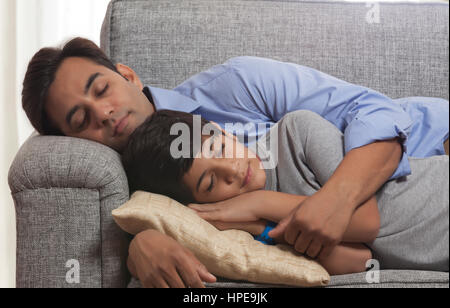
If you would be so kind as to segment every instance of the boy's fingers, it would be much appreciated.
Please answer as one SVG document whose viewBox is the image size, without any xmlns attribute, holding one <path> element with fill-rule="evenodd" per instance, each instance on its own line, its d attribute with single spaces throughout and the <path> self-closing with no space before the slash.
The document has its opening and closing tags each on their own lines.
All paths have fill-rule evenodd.
<svg viewBox="0 0 450 308">
<path fill-rule="evenodd" d="M 203 219 L 209 221 L 223 221 L 222 216 L 221 214 L 220 216 L 220 212 L 216 212 L 218 211 L 214 212 L 198 212 L 197 215 L 201 217 Z"/>
<path fill-rule="evenodd" d="M 191 209 L 198 211 L 201 211 L 205 208 L 201 205 L 197 204 L 190 204 L 187 206 Z"/>
<path fill-rule="evenodd" d="M 212 204 L 189 204 L 188 207 L 198 212 L 205 212 L 212 211 L 216 210 L 216 206 Z"/>
</svg>

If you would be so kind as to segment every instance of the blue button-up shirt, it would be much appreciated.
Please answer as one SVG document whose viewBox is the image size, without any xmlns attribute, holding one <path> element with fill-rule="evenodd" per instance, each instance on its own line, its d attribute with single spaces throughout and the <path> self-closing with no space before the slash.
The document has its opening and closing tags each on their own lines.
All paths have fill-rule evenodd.
<svg viewBox="0 0 450 308">
<path fill-rule="evenodd" d="M 420 97 L 413 97 L 394 100 L 369 88 L 352 84 L 311 68 L 291 63 L 286 63 L 264 58 L 244 56 L 233 58 L 222 64 L 213 67 L 190 78 L 172 90 L 167 90 L 149 86 L 156 110 L 171 109 L 200 115 L 206 119 L 217 123 L 227 131 L 231 127 L 226 125 L 231 122 L 233 133 L 247 144 L 255 141 L 286 114 L 296 110 L 309 110 L 317 113 L 335 125 L 344 134 L 345 152 L 377 141 L 398 138 L 402 141 L 404 153 L 398 168 L 391 178 L 401 177 L 411 173 L 407 156 L 422 157 L 445 154 L 443 144 L 448 137 L 449 127 L 449 102 L 443 99 Z M 245 126 L 242 130 L 237 129 L 236 122 Z"/>
</svg>

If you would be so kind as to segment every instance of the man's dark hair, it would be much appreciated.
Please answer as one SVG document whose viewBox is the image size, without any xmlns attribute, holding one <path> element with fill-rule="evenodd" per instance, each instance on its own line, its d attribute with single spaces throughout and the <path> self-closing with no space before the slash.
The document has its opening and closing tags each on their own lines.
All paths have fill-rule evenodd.
<svg viewBox="0 0 450 308">
<path fill-rule="evenodd" d="M 193 164 L 195 155 L 201 150 L 201 144 L 196 148 L 189 146 L 189 157 L 174 158 L 171 154 L 170 150 L 172 142 L 181 136 L 170 134 L 172 126 L 178 123 L 184 123 L 189 127 L 190 135 L 190 145 L 193 145 L 194 133 L 193 115 L 188 113 L 168 110 L 157 111 L 143 122 L 132 134 L 129 139 L 126 147 L 122 154 L 122 162 L 127 175 L 130 190 L 130 194 L 138 190 L 150 192 L 165 195 L 185 204 L 196 202 L 191 192 L 182 182 L 182 177 L 189 171 Z M 201 129 L 210 122 L 202 118 L 201 121 Z M 220 131 L 216 127 L 215 132 Z"/>
<path fill-rule="evenodd" d="M 69 57 L 81 57 L 108 68 L 118 73 L 114 64 L 95 43 L 87 39 L 78 37 L 69 41 L 61 48 L 43 48 L 35 54 L 29 63 L 27 71 L 23 82 L 22 99 L 22 106 L 33 127 L 42 135 L 63 135 L 59 128 L 55 127 L 48 117 L 44 108 L 47 98 L 49 89 L 55 78 L 56 73 L 62 62 Z"/>
</svg>

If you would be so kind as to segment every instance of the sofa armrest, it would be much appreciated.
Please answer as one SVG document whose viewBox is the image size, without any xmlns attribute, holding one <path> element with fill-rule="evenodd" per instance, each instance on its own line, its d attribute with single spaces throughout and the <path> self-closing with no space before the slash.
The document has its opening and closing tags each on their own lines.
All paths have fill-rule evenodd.
<svg viewBox="0 0 450 308">
<path fill-rule="evenodd" d="M 8 180 L 16 210 L 17 233 L 16 287 L 125 287 L 130 279 L 126 266 L 126 259 L 130 236 L 119 229 L 112 219 L 111 211 L 129 200 L 128 183 L 118 153 L 107 147 L 95 142 L 75 138 L 39 135 L 30 137 L 18 152 L 9 170 Z M 79 263 L 79 280 L 76 273 Z"/>
</svg>

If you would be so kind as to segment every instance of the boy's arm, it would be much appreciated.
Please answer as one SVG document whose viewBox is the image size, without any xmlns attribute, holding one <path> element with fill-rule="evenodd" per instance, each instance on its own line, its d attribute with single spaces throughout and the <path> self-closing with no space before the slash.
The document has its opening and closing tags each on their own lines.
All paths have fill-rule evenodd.
<svg viewBox="0 0 450 308">
<path fill-rule="evenodd" d="M 288 216 L 297 206 L 307 198 L 307 196 L 303 196 L 284 193 L 280 192 L 270 191 L 257 191 L 252 193 L 255 199 L 255 203 L 260 204 L 254 208 L 255 214 L 257 217 L 278 223 L 280 221 L 284 218 Z"/>
<path fill-rule="evenodd" d="M 380 227 L 380 218 L 377 201 L 375 196 L 371 198 L 356 209 L 352 216 L 350 223 L 343 237 L 343 242 L 366 243 L 371 243 L 375 240 L 378 235 Z"/>
<path fill-rule="evenodd" d="M 216 223 L 219 222 L 232 223 L 257 221 L 262 219 L 270 221 L 277 222 L 290 215 L 307 196 L 303 196 L 271 191 L 258 190 L 253 192 L 243 194 L 227 200 L 210 204 L 192 204 L 188 206 L 197 212 L 199 216 L 208 221 Z M 372 242 L 378 233 L 379 223 L 379 218 L 377 205 L 375 196 L 364 203 L 356 209 L 351 218 L 349 226 L 345 233 L 343 241 L 350 242 Z"/>
</svg>

